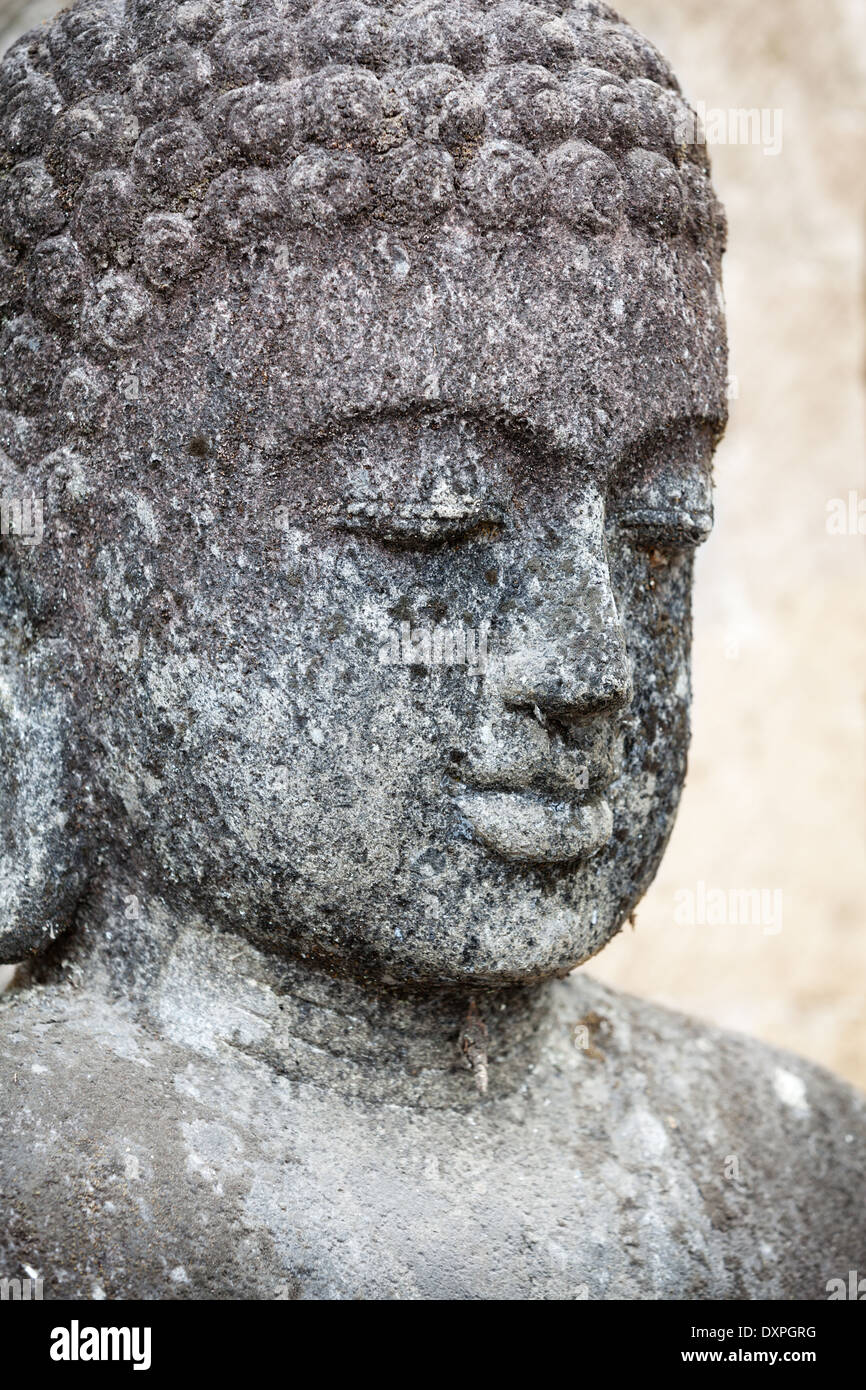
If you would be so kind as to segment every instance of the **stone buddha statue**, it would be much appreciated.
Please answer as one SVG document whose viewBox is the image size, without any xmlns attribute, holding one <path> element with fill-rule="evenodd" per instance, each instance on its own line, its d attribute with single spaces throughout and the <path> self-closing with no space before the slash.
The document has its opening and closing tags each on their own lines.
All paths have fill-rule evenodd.
<svg viewBox="0 0 866 1390">
<path fill-rule="evenodd" d="M 725 227 L 687 104 L 660 54 L 598 0 L 420 0 L 81 3 L 16 43 L 0 67 L 3 322 L 0 739 L 0 959 L 20 966 L 0 1008 L 2 1274 L 39 1269 L 47 1298 L 818 1298 L 863 1257 L 864 1100 L 813 1065 L 607 990 L 575 970 L 619 931 L 652 881 L 671 830 L 687 764 L 692 557 L 712 527 L 711 458 L 726 418 L 726 349 L 719 275 Z"/>
</svg>

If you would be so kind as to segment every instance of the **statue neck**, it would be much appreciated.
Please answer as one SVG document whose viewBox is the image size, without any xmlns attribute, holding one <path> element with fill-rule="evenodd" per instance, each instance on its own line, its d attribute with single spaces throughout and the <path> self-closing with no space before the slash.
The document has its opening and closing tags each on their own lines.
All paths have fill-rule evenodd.
<svg viewBox="0 0 866 1390">
<path fill-rule="evenodd" d="M 514 1093 L 532 1077 L 551 1023 L 550 982 L 491 990 L 468 987 L 415 990 L 384 984 L 379 976 L 362 979 L 341 976 L 323 962 L 277 956 L 230 932 L 217 930 L 195 917 L 176 919 L 159 899 L 143 899 L 115 892 L 93 898 L 81 911 L 74 931 L 50 959 L 32 970 L 44 981 L 75 975 L 78 983 L 110 995 L 170 1041 L 205 1054 L 252 1059 L 289 1078 L 379 1102 L 438 1108 L 469 1107 Z"/>
</svg>

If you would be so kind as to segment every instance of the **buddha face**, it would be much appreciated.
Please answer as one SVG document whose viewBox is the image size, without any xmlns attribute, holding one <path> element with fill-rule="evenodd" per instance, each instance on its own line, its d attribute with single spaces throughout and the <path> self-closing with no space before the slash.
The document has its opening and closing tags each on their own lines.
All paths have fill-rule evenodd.
<svg viewBox="0 0 866 1390">
<path fill-rule="evenodd" d="M 0 782 L 0 959 L 16 960 L 70 924 L 85 896 L 116 889 L 161 900 L 175 921 L 193 913 L 264 946 L 377 980 L 468 985 L 537 979 L 583 962 L 616 931 L 652 878 L 671 827 L 686 762 L 691 555 L 710 527 L 710 454 L 725 414 L 725 344 L 717 281 L 724 230 L 702 147 L 683 137 L 688 110 L 662 57 L 604 6 L 480 6 L 390 6 L 373 23 L 366 8 L 299 7 L 250 25 L 242 4 L 78 6 L 22 40 L 0 65 L 0 131 L 6 194 L 0 225 L 3 314 L 0 372 L 0 484 L 4 497 L 41 499 L 45 541 L 30 548 L 0 537 L 0 750 L 7 775 Z"/>
<path fill-rule="evenodd" d="M 696 259 L 687 272 L 659 251 L 635 271 L 637 246 L 609 246 L 588 259 L 562 237 L 490 244 L 443 232 L 420 253 L 357 232 L 343 242 L 214 270 L 208 301 L 178 298 L 159 326 L 159 350 L 125 362 L 112 427 L 96 446 L 106 481 L 96 489 L 67 461 L 54 519 L 78 539 L 63 583 L 84 623 L 80 650 L 91 765 L 100 790 L 102 855 L 132 892 L 147 891 L 281 951 L 388 981 L 500 983 L 561 973 L 594 954 L 620 926 L 652 879 L 672 825 L 686 763 L 692 555 L 710 528 L 710 462 L 721 398 L 715 279 Z"/>
</svg>

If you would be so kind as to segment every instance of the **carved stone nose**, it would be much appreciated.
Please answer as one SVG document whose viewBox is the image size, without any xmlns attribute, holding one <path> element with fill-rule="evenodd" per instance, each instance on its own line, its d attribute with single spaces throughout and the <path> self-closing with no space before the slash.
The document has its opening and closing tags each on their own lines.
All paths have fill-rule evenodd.
<svg viewBox="0 0 866 1390">
<path fill-rule="evenodd" d="M 513 630 L 503 655 L 501 692 L 504 703 L 514 708 L 535 706 L 542 712 L 578 721 L 625 707 L 633 697 L 631 667 L 601 538 L 588 529 L 574 550 L 574 565 L 567 591 L 561 583 L 541 584 L 535 589 L 533 606 Z"/>
<path fill-rule="evenodd" d="M 633 693 L 630 665 L 622 636 L 618 631 L 600 637 L 593 634 L 577 634 L 562 650 L 546 648 L 516 651 L 506 660 L 502 696 L 504 702 L 513 707 L 536 707 L 543 713 L 571 719 L 586 719 L 623 708 L 630 703 Z"/>
</svg>

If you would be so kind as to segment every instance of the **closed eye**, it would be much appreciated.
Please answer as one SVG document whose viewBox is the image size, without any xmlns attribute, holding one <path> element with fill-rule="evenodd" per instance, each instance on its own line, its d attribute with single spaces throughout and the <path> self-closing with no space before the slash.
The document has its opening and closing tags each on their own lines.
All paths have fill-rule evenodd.
<svg viewBox="0 0 866 1390">
<path fill-rule="evenodd" d="M 335 529 L 370 537 L 391 548 L 426 550 L 449 544 L 499 540 L 504 526 L 504 517 L 501 509 L 467 498 L 435 502 L 393 502 L 380 499 L 349 498 L 329 519 Z"/>
<path fill-rule="evenodd" d="M 635 546 L 641 549 L 669 552 L 694 549 L 705 541 L 711 533 L 713 522 L 713 510 L 699 507 L 647 507 L 633 506 L 618 513 L 617 518 L 620 526 Z"/>
<path fill-rule="evenodd" d="M 710 423 L 686 420 L 672 423 L 665 429 L 644 440 L 621 463 L 610 491 L 612 517 L 634 546 L 644 550 L 675 553 L 694 549 L 709 537 L 713 525 L 712 458 L 717 432 Z"/>
</svg>

